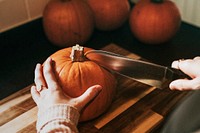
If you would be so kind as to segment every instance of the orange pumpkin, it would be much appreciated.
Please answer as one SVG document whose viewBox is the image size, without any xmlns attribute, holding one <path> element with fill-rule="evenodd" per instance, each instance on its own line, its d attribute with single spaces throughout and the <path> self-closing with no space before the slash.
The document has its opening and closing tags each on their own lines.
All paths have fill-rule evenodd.
<svg viewBox="0 0 200 133">
<path fill-rule="evenodd" d="M 51 55 L 52 60 L 56 61 L 55 62 L 55 68 L 58 81 L 60 84 L 65 93 L 72 97 L 77 97 L 84 93 L 90 86 L 98 84 L 102 86 L 102 90 L 98 96 L 88 105 L 87 106 L 82 112 L 80 119 L 80 121 L 86 121 L 95 118 L 100 115 L 107 110 L 111 103 L 115 94 L 116 80 L 113 74 L 111 73 L 94 62 L 88 60 L 84 57 L 84 53 L 92 49 L 88 48 L 84 48 L 84 52 L 82 47 L 77 45 L 72 48 L 71 47 L 62 49 L 58 51 Z M 71 58 L 70 56 L 71 53 Z"/>
<path fill-rule="evenodd" d="M 71 46 L 77 43 L 83 43 L 87 41 L 90 37 L 93 31 L 94 27 L 94 20 L 92 11 L 88 4 L 85 1 L 81 0 L 50 0 L 48 4 L 46 6 L 43 13 L 43 26 L 47 37 L 52 43 L 61 47 L 64 47 Z"/>
<path fill-rule="evenodd" d="M 137 38 L 142 42 L 149 44 L 158 44 L 163 43 L 170 40 L 177 32 L 180 26 L 181 22 L 181 17 L 178 9 L 176 6 L 172 1 L 168 0 L 140 0 L 133 8 L 131 12 L 130 18 L 129 23 L 130 21 L 130 27 L 132 32 L 135 36 Z"/>
<path fill-rule="evenodd" d="M 116 29 L 120 27 L 128 18 L 130 11 L 130 5 L 128 1 L 129 0 L 87 0 L 88 3 L 92 9 L 94 13 L 95 20 L 96 26 L 97 29 L 107 31 Z"/>
</svg>

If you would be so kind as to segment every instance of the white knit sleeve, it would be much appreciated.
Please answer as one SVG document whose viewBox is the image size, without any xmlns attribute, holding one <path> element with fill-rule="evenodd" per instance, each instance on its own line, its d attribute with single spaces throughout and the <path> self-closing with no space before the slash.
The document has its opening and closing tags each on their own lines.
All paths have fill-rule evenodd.
<svg viewBox="0 0 200 133">
<path fill-rule="evenodd" d="M 46 111 L 42 112 L 39 111 L 38 114 L 37 127 L 36 125 L 37 131 L 37 132 L 42 133 L 53 133 L 57 132 L 68 133 L 77 133 L 78 131 L 77 126 L 80 114 L 79 113 L 76 109 L 66 104 L 58 104 L 60 105 L 55 105 L 48 108 Z"/>
</svg>

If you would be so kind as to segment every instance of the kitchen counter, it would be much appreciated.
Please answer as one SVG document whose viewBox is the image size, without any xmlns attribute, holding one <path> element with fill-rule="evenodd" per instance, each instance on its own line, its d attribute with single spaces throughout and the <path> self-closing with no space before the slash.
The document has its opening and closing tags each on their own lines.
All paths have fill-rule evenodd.
<svg viewBox="0 0 200 133">
<path fill-rule="evenodd" d="M 42 27 L 41 18 L 30 23 L 15 29 L 8 31 L 4 33 L 1 33 L 0 38 L 1 45 L 0 46 L 1 63 L 0 70 L 0 98 L 2 99 L 7 97 L 14 93 L 17 92 L 18 96 L 19 96 L 19 91 L 24 90 L 20 93 L 29 93 L 29 88 L 25 87 L 33 83 L 34 69 L 37 62 L 41 63 L 50 55 L 61 48 L 55 46 L 50 43 L 46 38 L 43 31 Z M 115 47 L 118 47 L 123 51 L 127 51 L 130 53 L 135 54 L 142 59 L 146 59 L 152 62 L 163 65 L 169 66 L 173 60 L 177 59 L 188 58 L 192 58 L 199 55 L 200 47 L 200 28 L 190 25 L 186 23 L 182 23 L 180 29 L 174 38 L 168 42 L 164 44 L 160 45 L 150 45 L 144 44 L 140 42 L 131 34 L 129 26 L 127 21 L 121 28 L 114 31 L 106 32 L 95 30 L 93 35 L 90 39 L 84 46 L 85 46 L 97 49 L 104 49 L 108 46 L 112 46 L 113 43 Z M 119 120 L 124 120 L 124 116 L 127 116 L 129 118 L 131 111 L 136 111 L 136 113 L 130 116 L 139 121 L 142 119 L 150 118 L 149 120 L 155 120 L 155 125 L 148 129 L 156 128 L 157 124 L 160 124 L 163 119 L 167 114 L 182 97 L 185 96 L 185 93 L 174 92 L 173 95 L 171 91 L 162 91 L 152 88 L 143 90 L 145 93 L 138 92 L 143 95 L 137 95 L 142 100 L 140 101 L 137 100 L 130 105 L 130 110 L 124 111 L 118 117 L 111 119 L 108 125 L 97 124 L 101 130 L 106 132 L 111 130 L 110 126 L 115 126 Z M 80 130 L 83 132 L 87 132 L 89 129 L 84 127 L 90 127 L 96 131 L 96 128 L 89 123 L 84 123 L 86 124 L 80 125 Z M 30 112 L 34 115 L 36 110 L 34 105 L 32 101 L 28 108 L 34 109 Z M 164 105 L 162 102 L 152 104 L 156 98 L 163 98 Z M 145 107 L 145 104 L 151 104 L 151 107 L 158 111 L 158 113 L 155 113 L 154 110 Z M 121 82 L 125 80 L 131 85 L 129 87 L 136 85 L 134 83 L 131 84 L 130 80 L 122 78 Z M 137 110 L 137 107 L 141 107 L 141 106 L 149 111 L 141 110 Z M 144 114 L 144 117 L 137 117 L 137 113 L 141 113 Z M 141 88 L 148 87 L 140 84 L 136 88 Z M 167 104 L 170 103 L 166 110 L 163 106 Z M 123 83 L 120 87 L 125 87 Z M 175 101 L 170 102 L 173 98 Z M 128 118 L 126 122 L 130 122 Z M 30 101 L 31 99 L 29 96 L 28 98 Z M 33 124 L 31 127 L 33 130 Z M 133 106 L 131 105 L 137 103 Z M 107 48 L 109 50 L 111 48 Z M 147 96 L 145 98 L 143 96 Z M 161 114 L 159 114 L 160 110 Z M 147 123 L 151 121 L 147 121 Z"/>
</svg>

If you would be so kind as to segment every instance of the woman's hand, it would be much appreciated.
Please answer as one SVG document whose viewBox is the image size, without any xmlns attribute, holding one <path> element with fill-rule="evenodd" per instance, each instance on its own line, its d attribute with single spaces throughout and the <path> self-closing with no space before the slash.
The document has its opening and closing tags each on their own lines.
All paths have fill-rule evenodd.
<svg viewBox="0 0 200 133">
<path fill-rule="evenodd" d="M 34 82 L 35 80 L 35 85 L 31 87 L 31 92 L 32 96 L 40 111 L 43 110 L 44 110 L 53 105 L 58 104 L 67 104 L 75 108 L 80 112 L 83 107 L 89 102 L 95 98 L 100 92 L 102 88 L 101 87 L 100 85 L 96 85 L 89 88 L 88 89 L 85 93 L 80 96 L 76 98 L 72 98 L 69 96 L 64 94 L 59 84 L 58 83 L 54 73 L 54 70 L 52 66 L 53 64 L 53 62 L 51 58 L 48 58 L 43 67 L 41 64 L 37 64 L 35 70 L 35 77 Z"/>
<path fill-rule="evenodd" d="M 199 90 L 200 88 L 200 57 L 195 57 L 194 59 L 190 59 L 184 60 L 175 61 L 172 63 L 172 67 L 175 68 L 179 69 L 192 78 L 191 80 L 187 79 L 179 79 L 172 82 L 171 81 L 170 88 L 170 89 L 175 90 Z"/>
</svg>

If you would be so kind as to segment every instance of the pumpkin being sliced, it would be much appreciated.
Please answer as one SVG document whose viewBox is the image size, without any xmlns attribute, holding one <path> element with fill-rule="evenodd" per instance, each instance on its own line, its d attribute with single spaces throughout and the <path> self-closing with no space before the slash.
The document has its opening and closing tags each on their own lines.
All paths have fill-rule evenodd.
<svg viewBox="0 0 200 133">
<path fill-rule="evenodd" d="M 85 121 L 90 120 L 97 117 L 107 110 L 111 103 L 115 94 L 116 82 L 116 80 L 113 74 L 107 70 L 103 68 L 94 62 L 87 60 L 84 56 L 84 52 L 86 52 L 93 49 L 80 47 L 79 45 L 75 45 L 77 46 L 62 49 L 56 52 L 50 56 L 55 63 L 55 69 L 57 78 L 64 92 L 68 95 L 72 97 L 77 97 L 84 93 L 87 89 L 93 85 L 94 85 L 98 84 L 102 86 L 102 90 L 98 96 L 90 103 L 83 110 L 81 114 L 80 121 Z"/>
</svg>

